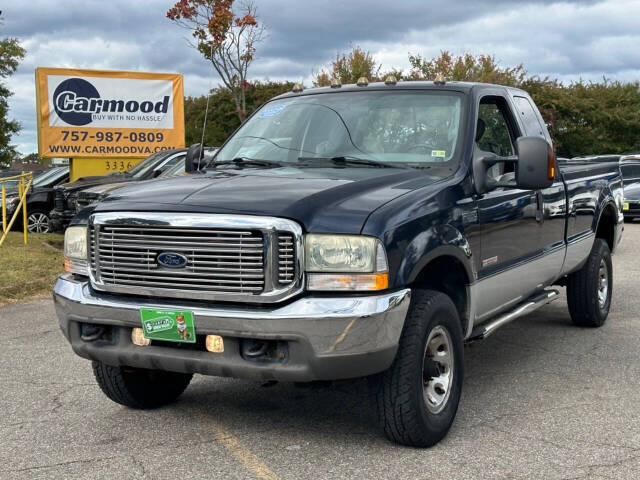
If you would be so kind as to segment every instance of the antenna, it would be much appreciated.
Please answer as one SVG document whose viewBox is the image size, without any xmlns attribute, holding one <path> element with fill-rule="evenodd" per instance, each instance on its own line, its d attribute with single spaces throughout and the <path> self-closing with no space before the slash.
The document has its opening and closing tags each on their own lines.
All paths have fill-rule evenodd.
<svg viewBox="0 0 640 480">
<path fill-rule="evenodd" d="M 209 103 L 211 95 L 212 83 L 212 77 L 210 77 L 206 104 L 205 113 L 202 130 L 201 139 L 201 143 L 200 141 L 201 147 L 200 152 L 198 158 L 198 166 L 197 170 L 200 171 L 201 161 L 204 155 L 204 138 L 207 120 L 208 114 Z M 210 60 L 212 59 L 213 53 L 213 43 L 210 46 Z"/>
</svg>

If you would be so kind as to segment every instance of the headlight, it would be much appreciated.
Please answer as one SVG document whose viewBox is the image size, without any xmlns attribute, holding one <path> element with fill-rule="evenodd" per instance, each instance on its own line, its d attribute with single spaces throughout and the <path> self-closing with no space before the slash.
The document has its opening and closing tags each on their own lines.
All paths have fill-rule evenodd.
<svg viewBox="0 0 640 480">
<path fill-rule="evenodd" d="M 83 226 L 74 226 L 67 228 L 65 233 L 64 244 L 65 268 L 66 271 L 83 275 L 88 275 L 87 248 L 87 228 Z"/>
<path fill-rule="evenodd" d="M 15 196 L 13 197 L 7 197 L 5 200 L 5 206 L 7 211 L 12 212 L 13 210 L 19 202 L 19 197 Z"/>
<path fill-rule="evenodd" d="M 385 250 L 380 241 L 373 237 L 353 235 L 307 234 L 305 238 L 305 269 L 308 274 L 308 281 L 307 286 L 309 290 L 345 290 L 349 291 L 370 290 L 382 290 L 388 288 L 388 268 Z"/>
</svg>

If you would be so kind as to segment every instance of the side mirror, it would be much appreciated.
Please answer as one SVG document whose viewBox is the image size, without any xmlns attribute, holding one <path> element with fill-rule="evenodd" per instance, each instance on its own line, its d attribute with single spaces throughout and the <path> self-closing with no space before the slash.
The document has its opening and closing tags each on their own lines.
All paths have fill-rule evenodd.
<svg viewBox="0 0 640 480">
<path fill-rule="evenodd" d="M 473 160 L 473 176 L 476 192 L 481 194 L 497 187 L 529 189 L 534 190 L 545 189 L 552 185 L 555 178 L 556 160 L 552 147 L 542 137 L 519 137 L 516 142 L 517 156 L 504 157 L 493 155 L 488 156 L 477 148 Z M 487 173 L 489 169 L 498 163 L 513 163 L 515 168 L 515 181 L 496 181 L 488 177 Z"/>
<path fill-rule="evenodd" d="M 555 156 L 551 146 L 546 140 L 540 137 L 521 137 L 517 139 L 517 162 L 515 166 L 516 178 L 516 183 L 519 188 L 537 190 L 547 188 L 553 184 L 555 177 Z"/>
<path fill-rule="evenodd" d="M 204 151 L 200 143 L 197 143 L 190 146 L 187 152 L 185 160 L 185 172 L 190 173 L 199 170 Z"/>
<path fill-rule="evenodd" d="M 152 178 L 156 178 L 160 176 L 163 170 L 157 169 L 153 171 Z"/>
</svg>

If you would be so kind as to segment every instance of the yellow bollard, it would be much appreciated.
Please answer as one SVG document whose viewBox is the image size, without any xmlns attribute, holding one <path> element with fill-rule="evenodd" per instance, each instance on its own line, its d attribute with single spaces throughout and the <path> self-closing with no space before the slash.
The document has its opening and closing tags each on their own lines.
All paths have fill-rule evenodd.
<svg viewBox="0 0 640 480">
<path fill-rule="evenodd" d="M 2 217 L 2 222 L 3 234 L 6 230 L 6 192 L 4 183 L 2 183 L 1 187 Z"/>
<path fill-rule="evenodd" d="M 23 176 L 21 181 L 23 185 L 23 192 L 25 193 L 25 197 L 22 203 L 23 211 L 23 236 L 24 244 L 27 244 L 28 238 L 28 224 L 26 203 L 26 192 L 27 188 L 26 183 L 26 178 L 27 177 Z"/>
<path fill-rule="evenodd" d="M 19 179 L 18 188 L 19 198 L 19 202 L 7 226 L 6 223 L 6 215 L 5 204 L 3 200 L 3 230 L 2 235 L 0 238 L 0 246 L 3 244 L 16 219 L 22 211 L 23 215 L 23 228 L 24 230 L 23 237 L 25 245 L 28 239 L 26 197 L 33 181 L 33 177 L 32 173 L 28 173 L 13 177 L 6 177 L 0 180 L 5 181 L 15 179 Z M 3 187 L 2 189 L 6 200 L 6 192 L 4 192 L 4 183 L 2 183 Z M 29 179 L 27 183 L 27 178 Z"/>
</svg>

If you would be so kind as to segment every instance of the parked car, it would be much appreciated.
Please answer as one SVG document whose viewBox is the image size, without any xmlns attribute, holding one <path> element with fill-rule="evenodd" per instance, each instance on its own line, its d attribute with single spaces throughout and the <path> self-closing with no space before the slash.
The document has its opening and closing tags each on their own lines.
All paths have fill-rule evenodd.
<svg viewBox="0 0 640 480">
<path fill-rule="evenodd" d="M 568 159 L 568 162 L 585 163 L 595 163 L 612 162 L 616 163 L 620 161 L 622 155 L 616 154 L 604 154 L 602 155 L 591 155 L 587 156 L 575 157 Z"/>
<path fill-rule="evenodd" d="M 15 179 L 2 181 L 3 178 L 8 178 L 16 176 L 21 174 L 21 171 L 5 169 L 6 170 L 0 170 L 0 182 L 4 185 L 6 194 L 18 191 L 18 186 L 19 180 Z"/>
<path fill-rule="evenodd" d="M 48 233 L 51 231 L 50 224 L 50 212 L 53 206 L 54 192 L 54 187 L 59 184 L 68 181 L 69 177 L 69 167 L 63 166 L 50 169 L 37 176 L 34 180 L 26 198 L 27 205 L 27 227 L 29 232 L 34 233 Z M 6 198 L 7 211 L 7 215 L 11 217 L 19 203 L 17 188 Z M 22 215 L 19 220 L 15 220 L 14 227 L 16 229 L 22 228 Z"/>
<path fill-rule="evenodd" d="M 90 205 L 103 199 L 114 191 L 118 189 L 136 182 L 133 178 L 131 181 L 105 184 L 98 185 L 78 192 L 75 203 L 77 212 L 78 212 Z M 183 154 L 174 165 L 163 170 L 156 178 L 163 178 L 185 174 L 185 164 L 184 160 L 185 156 Z M 204 160 L 209 161 L 218 149 L 214 147 L 209 147 L 204 149 Z"/>
<path fill-rule="evenodd" d="M 611 259 L 624 227 L 617 203 L 622 197 L 622 181 L 618 162 L 556 165 L 550 136 L 532 98 L 522 90 L 497 85 L 457 82 L 396 82 L 392 77 L 384 83 L 350 85 L 294 91 L 267 102 L 242 124 L 204 168 L 192 174 L 126 186 L 75 217 L 65 236 L 67 273 L 57 280 L 53 293 L 61 330 L 75 353 L 92 361 L 96 381 L 109 399 L 132 408 L 149 408 L 171 403 L 186 389 L 194 373 L 264 380 L 307 382 L 370 377 L 381 425 L 390 440 L 422 448 L 436 443 L 447 433 L 456 415 L 464 377 L 463 345 L 485 338 L 501 326 L 560 297 L 555 285 L 565 285 L 571 321 L 582 327 L 600 327 L 610 311 L 613 274 Z M 193 172 L 200 147 L 190 146 L 185 170 Z"/>
<path fill-rule="evenodd" d="M 154 178 L 183 159 L 186 151 L 185 149 L 172 149 L 158 152 L 147 158 L 127 172 L 115 172 L 107 175 L 86 177 L 58 186 L 55 191 L 54 207 L 50 214 L 52 229 L 56 231 L 63 231 L 77 211 L 76 203 L 78 192 L 97 185 L 139 181 Z"/>
<path fill-rule="evenodd" d="M 624 195 L 623 212 L 625 219 L 631 220 L 640 217 L 640 154 L 624 155 L 620 161 L 620 166 L 623 178 L 624 188 Z"/>
</svg>

